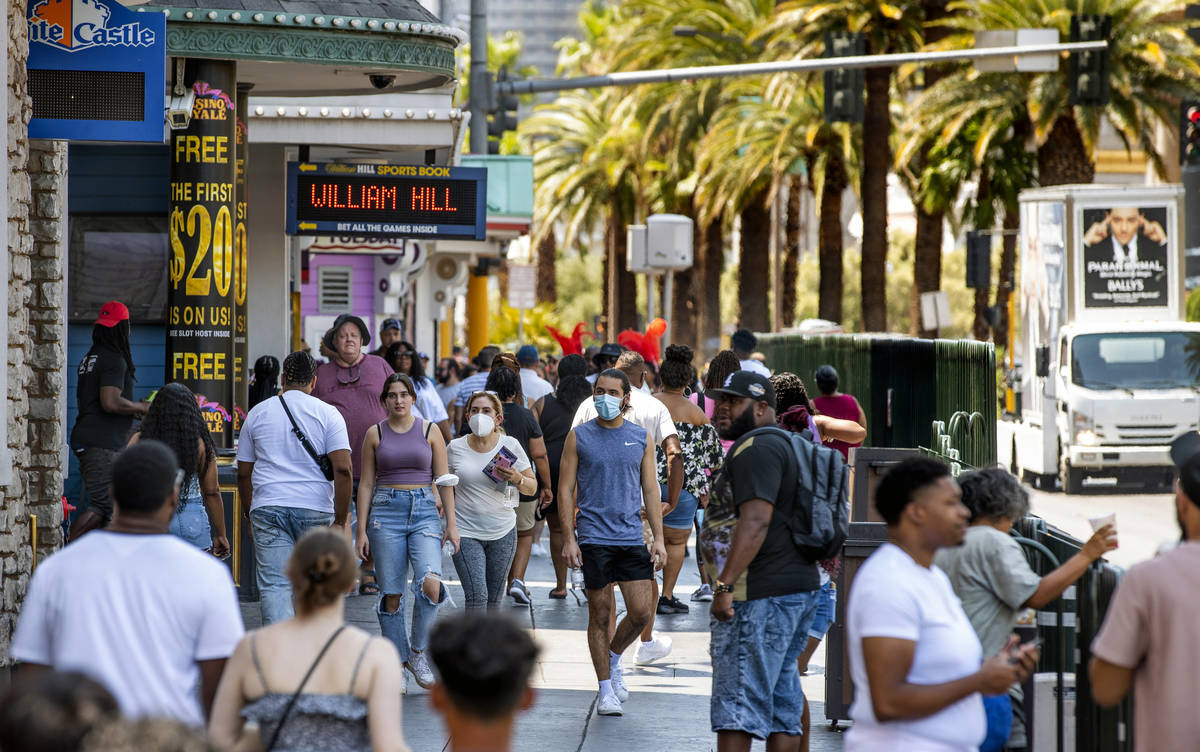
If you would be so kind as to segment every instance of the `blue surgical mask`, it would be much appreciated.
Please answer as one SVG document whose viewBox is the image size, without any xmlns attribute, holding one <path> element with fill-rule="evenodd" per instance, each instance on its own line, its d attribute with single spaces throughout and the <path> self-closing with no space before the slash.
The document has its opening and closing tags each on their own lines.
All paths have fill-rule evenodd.
<svg viewBox="0 0 1200 752">
<path fill-rule="evenodd" d="M 605 394 L 593 396 L 594 404 L 598 415 L 605 420 L 612 420 L 619 416 L 621 412 L 621 399 L 612 395 Z"/>
</svg>

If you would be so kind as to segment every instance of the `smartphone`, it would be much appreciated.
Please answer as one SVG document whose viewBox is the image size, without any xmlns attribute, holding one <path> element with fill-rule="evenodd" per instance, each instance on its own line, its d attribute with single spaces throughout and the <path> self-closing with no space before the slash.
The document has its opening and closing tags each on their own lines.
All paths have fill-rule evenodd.
<svg viewBox="0 0 1200 752">
<path fill-rule="evenodd" d="M 1015 655 L 1017 651 L 1028 646 L 1040 649 L 1044 643 L 1044 639 L 1040 636 L 1038 636 L 1027 642 L 1015 646 L 1012 657 L 1010 657 L 1010 663 L 1015 664 L 1019 662 Z"/>
</svg>

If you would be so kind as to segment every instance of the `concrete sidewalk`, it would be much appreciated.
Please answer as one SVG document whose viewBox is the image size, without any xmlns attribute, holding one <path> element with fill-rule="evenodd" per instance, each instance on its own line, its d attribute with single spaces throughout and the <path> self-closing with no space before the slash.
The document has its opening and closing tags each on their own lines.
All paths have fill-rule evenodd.
<svg viewBox="0 0 1200 752">
<path fill-rule="evenodd" d="M 569 593 L 566 600 L 551 600 L 547 597 L 555 579 L 549 557 L 532 558 L 527 581 L 533 595 L 532 607 L 506 606 L 503 611 L 529 625 L 543 650 L 534 679 L 538 694 L 536 705 L 518 720 L 514 749 L 544 752 L 609 752 L 613 750 L 645 752 L 697 752 L 715 749 L 715 737 L 709 727 L 709 696 L 711 684 L 707 603 L 690 602 L 690 595 L 699 584 L 694 558 L 686 558 L 676 595 L 691 607 L 690 614 L 657 616 L 656 629 L 674 639 L 672 654 L 650 666 L 635 666 L 633 661 L 636 645 L 625 652 L 625 678 L 631 694 L 621 718 L 595 716 L 593 706 L 598 691 L 586 644 L 587 609 Z M 425 692 L 410 679 L 403 705 L 403 735 L 414 752 L 442 752 L 449 738 L 439 716 L 430 708 Z M 815 675 L 803 679 L 812 714 L 811 752 L 842 750 L 842 734 L 831 730 L 823 714 L 824 675 Z M 378 635 L 373 597 L 347 597 L 347 621 Z M 463 598 L 452 563 L 447 558 L 443 566 L 456 608 L 462 608 Z M 258 603 L 243 603 L 242 612 L 248 629 L 261 623 Z M 813 667 L 825 665 L 823 644 L 812 661 Z M 756 742 L 753 749 L 764 750 L 763 742 Z"/>
</svg>

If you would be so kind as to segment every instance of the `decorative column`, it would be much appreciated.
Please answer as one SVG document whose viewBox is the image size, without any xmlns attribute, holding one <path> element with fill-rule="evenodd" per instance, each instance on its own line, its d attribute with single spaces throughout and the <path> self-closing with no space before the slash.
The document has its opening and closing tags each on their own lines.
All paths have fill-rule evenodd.
<svg viewBox="0 0 1200 752">
<path fill-rule="evenodd" d="M 234 336 L 236 177 L 236 65 L 234 61 L 188 60 L 185 81 L 196 95 L 189 128 L 171 133 L 170 238 L 166 372 L 168 381 L 179 381 L 194 391 L 206 422 L 218 447 L 232 447 L 234 424 Z"/>
<path fill-rule="evenodd" d="M 247 286 L 248 254 L 247 232 L 248 214 L 248 100 L 253 84 L 238 82 L 236 104 L 236 217 L 234 231 L 234 375 L 234 430 L 238 431 L 248 409 L 248 373 L 251 366 L 248 350 Z"/>
</svg>

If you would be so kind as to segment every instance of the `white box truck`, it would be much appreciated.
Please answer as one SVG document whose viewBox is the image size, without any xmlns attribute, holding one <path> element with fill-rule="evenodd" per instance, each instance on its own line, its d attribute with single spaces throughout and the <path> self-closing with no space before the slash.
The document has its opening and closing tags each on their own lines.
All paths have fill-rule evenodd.
<svg viewBox="0 0 1200 752">
<path fill-rule="evenodd" d="M 1157 489 L 1170 484 L 1174 475 L 1167 448 L 1175 437 L 1200 425 L 1200 325 L 1184 321 L 1183 188 L 1177 185 L 1132 187 L 1083 185 L 1031 189 L 1020 196 L 1019 283 L 1015 293 L 1019 319 L 1014 353 L 1021 363 L 1009 379 L 1016 393 L 1016 409 L 998 422 L 998 459 L 1017 474 L 1044 488 L 1053 488 L 1056 477 L 1068 493 L 1101 488 Z"/>
</svg>

